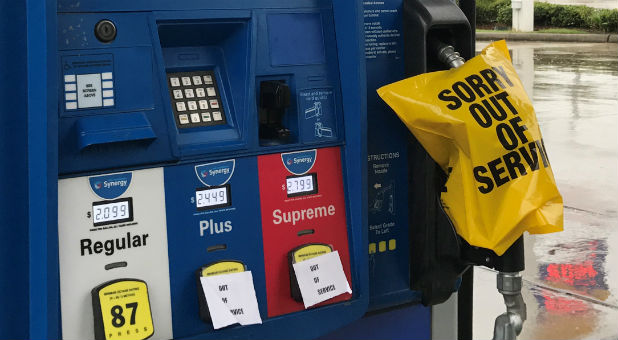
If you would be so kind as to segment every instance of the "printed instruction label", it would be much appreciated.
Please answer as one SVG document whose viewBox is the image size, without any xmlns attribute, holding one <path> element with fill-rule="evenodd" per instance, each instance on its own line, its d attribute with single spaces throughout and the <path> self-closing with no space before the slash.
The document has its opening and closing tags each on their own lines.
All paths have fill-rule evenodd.
<svg viewBox="0 0 618 340">
<path fill-rule="evenodd" d="M 401 25 L 401 1 L 386 0 L 384 1 L 364 1 L 364 20 L 365 42 L 365 55 L 366 59 L 374 59 L 380 56 L 388 56 L 397 59 L 401 58 L 402 38 L 399 28 Z"/>
<path fill-rule="evenodd" d="M 224 327 L 237 323 L 242 325 L 261 324 L 262 322 L 259 312 L 257 300 L 251 270 L 238 273 L 217 275 L 206 277 L 200 277 L 201 285 L 204 292 L 212 321 L 214 329 L 218 329 Z"/>
<path fill-rule="evenodd" d="M 336 138 L 334 95 L 333 89 L 329 88 L 322 88 L 320 89 L 312 89 L 304 90 L 299 93 L 299 98 L 300 112 L 304 120 L 302 124 L 302 131 L 303 141 L 312 141 Z"/>
<path fill-rule="evenodd" d="M 338 251 L 334 251 L 317 257 L 293 264 L 293 266 L 297 279 L 305 308 L 307 308 L 336 296 L 346 293 L 353 293 L 346 278 Z"/>
</svg>

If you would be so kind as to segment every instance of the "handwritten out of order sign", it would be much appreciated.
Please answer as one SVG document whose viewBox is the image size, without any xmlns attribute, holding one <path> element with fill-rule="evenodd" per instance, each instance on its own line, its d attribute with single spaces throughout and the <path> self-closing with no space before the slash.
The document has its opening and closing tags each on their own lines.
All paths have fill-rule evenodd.
<svg viewBox="0 0 618 340">
<path fill-rule="evenodd" d="M 533 233 L 545 233 L 561 231 L 563 227 L 563 200 L 558 191 L 533 107 L 513 66 L 505 41 L 498 41 L 491 44 L 459 68 L 425 74 L 403 80 L 380 88 L 377 92 L 395 112 L 431 156 L 448 175 L 445 192 L 441 193 L 441 202 L 459 234 L 471 245 L 492 249 L 500 255 L 526 231 Z"/>
<path fill-rule="evenodd" d="M 210 312 L 214 329 L 218 329 L 232 324 L 239 323 L 242 325 L 261 324 L 262 322 L 259 312 L 257 300 L 253 283 L 253 279 L 251 271 L 245 271 L 237 273 L 217 275 L 200 278 L 201 283 Z"/>
<path fill-rule="evenodd" d="M 334 251 L 300 262 L 294 263 L 293 266 L 302 296 L 305 309 L 314 305 L 339 295 L 352 292 L 344 272 L 338 251 Z"/>
</svg>

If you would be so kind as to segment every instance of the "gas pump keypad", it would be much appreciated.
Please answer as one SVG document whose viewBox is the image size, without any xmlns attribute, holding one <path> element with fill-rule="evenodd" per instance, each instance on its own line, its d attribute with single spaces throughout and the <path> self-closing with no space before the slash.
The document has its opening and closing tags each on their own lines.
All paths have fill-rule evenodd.
<svg viewBox="0 0 618 340">
<path fill-rule="evenodd" d="M 169 91 L 176 123 L 178 128 L 192 128 L 196 127 L 221 125 L 226 124 L 226 118 L 221 103 L 221 96 L 213 71 L 197 71 L 193 72 L 185 72 L 167 73 Z"/>
</svg>

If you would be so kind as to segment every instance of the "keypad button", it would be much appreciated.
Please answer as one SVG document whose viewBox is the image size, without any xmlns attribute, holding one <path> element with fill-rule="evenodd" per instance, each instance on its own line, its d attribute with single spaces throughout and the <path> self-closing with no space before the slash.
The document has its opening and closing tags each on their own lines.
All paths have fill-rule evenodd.
<svg viewBox="0 0 618 340">
<path fill-rule="evenodd" d="M 76 80 L 76 76 L 73 74 L 69 75 L 64 75 L 64 81 L 67 82 L 75 82 Z"/>
<path fill-rule="evenodd" d="M 105 89 L 109 89 L 113 88 L 113 81 L 103 81 L 102 84 L 102 88 Z"/>
<path fill-rule="evenodd" d="M 195 97 L 193 89 L 186 89 L 184 90 L 186 98 L 193 98 Z"/>
<path fill-rule="evenodd" d="M 107 107 L 108 106 L 114 106 L 114 99 L 112 98 L 108 98 L 103 100 L 103 106 Z"/>
<path fill-rule="evenodd" d="M 189 123 L 189 119 L 187 114 L 183 114 L 179 115 L 179 120 L 181 124 L 187 124 Z"/>
<path fill-rule="evenodd" d="M 77 102 L 66 102 L 66 110 L 72 110 L 77 109 Z"/>
<path fill-rule="evenodd" d="M 73 100 L 73 101 L 77 100 L 77 94 L 75 93 L 66 93 L 65 96 L 65 100 L 69 101 Z"/>
<path fill-rule="evenodd" d="M 223 124 L 226 120 L 224 109 L 219 101 L 221 99 L 219 89 L 215 84 L 215 75 L 210 71 L 197 71 L 190 73 L 168 73 L 169 85 L 171 92 L 171 100 L 177 120 L 178 128 L 189 128 L 201 126 L 210 126 Z M 113 86 L 113 81 L 109 75 L 106 75 L 109 88 L 106 89 L 111 96 L 104 96 L 103 100 L 109 99 L 113 100 L 112 90 Z M 71 91 L 72 95 L 67 96 L 66 103 L 76 95 Z M 69 107 L 74 104 L 68 104 Z"/>
<path fill-rule="evenodd" d="M 105 73 L 101 73 L 101 79 L 104 80 L 111 80 L 113 79 L 113 75 L 112 72 L 103 72 Z"/>
<path fill-rule="evenodd" d="M 65 84 L 65 91 L 76 91 L 76 84 L 74 83 L 70 84 Z"/>
</svg>

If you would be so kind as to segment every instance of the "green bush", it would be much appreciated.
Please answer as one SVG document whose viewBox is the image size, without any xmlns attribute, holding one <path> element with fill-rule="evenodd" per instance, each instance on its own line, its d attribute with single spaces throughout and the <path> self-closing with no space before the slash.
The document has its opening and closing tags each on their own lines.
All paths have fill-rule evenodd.
<svg viewBox="0 0 618 340">
<path fill-rule="evenodd" d="M 510 12 L 510 0 L 477 0 L 477 12 L 476 14 L 477 24 L 486 25 L 505 24 L 503 16 L 506 11 Z M 507 24 L 510 25 L 511 19 L 510 17 Z"/>
<path fill-rule="evenodd" d="M 618 31 L 618 10 L 601 9 L 593 12 L 587 19 L 587 24 L 589 28 L 596 30 L 601 30 L 605 32 L 614 32 L 614 33 Z"/>
<path fill-rule="evenodd" d="M 618 10 L 614 9 L 598 9 L 585 6 L 558 5 L 541 2 L 534 2 L 534 27 L 543 26 L 589 29 L 598 31 L 611 32 L 616 32 L 618 29 Z M 495 25 L 510 26 L 512 21 L 511 0 L 477 0 L 477 24 L 482 25 Z"/>
<path fill-rule="evenodd" d="M 571 27 L 586 28 L 586 18 L 591 15 L 594 9 L 589 7 L 583 6 L 556 6 L 554 11 L 554 15 L 549 22 L 550 26 L 561 27 Z"/>
<path fill-rule="evenodd" d="M 501 1 L 498 7 L 497 14 L 497 20 L 498 24 L 501 24 L 507 26 L 511 26 L 512 24 L 512 12 L 510 0 L 506 1 Z"/>
</svg>

